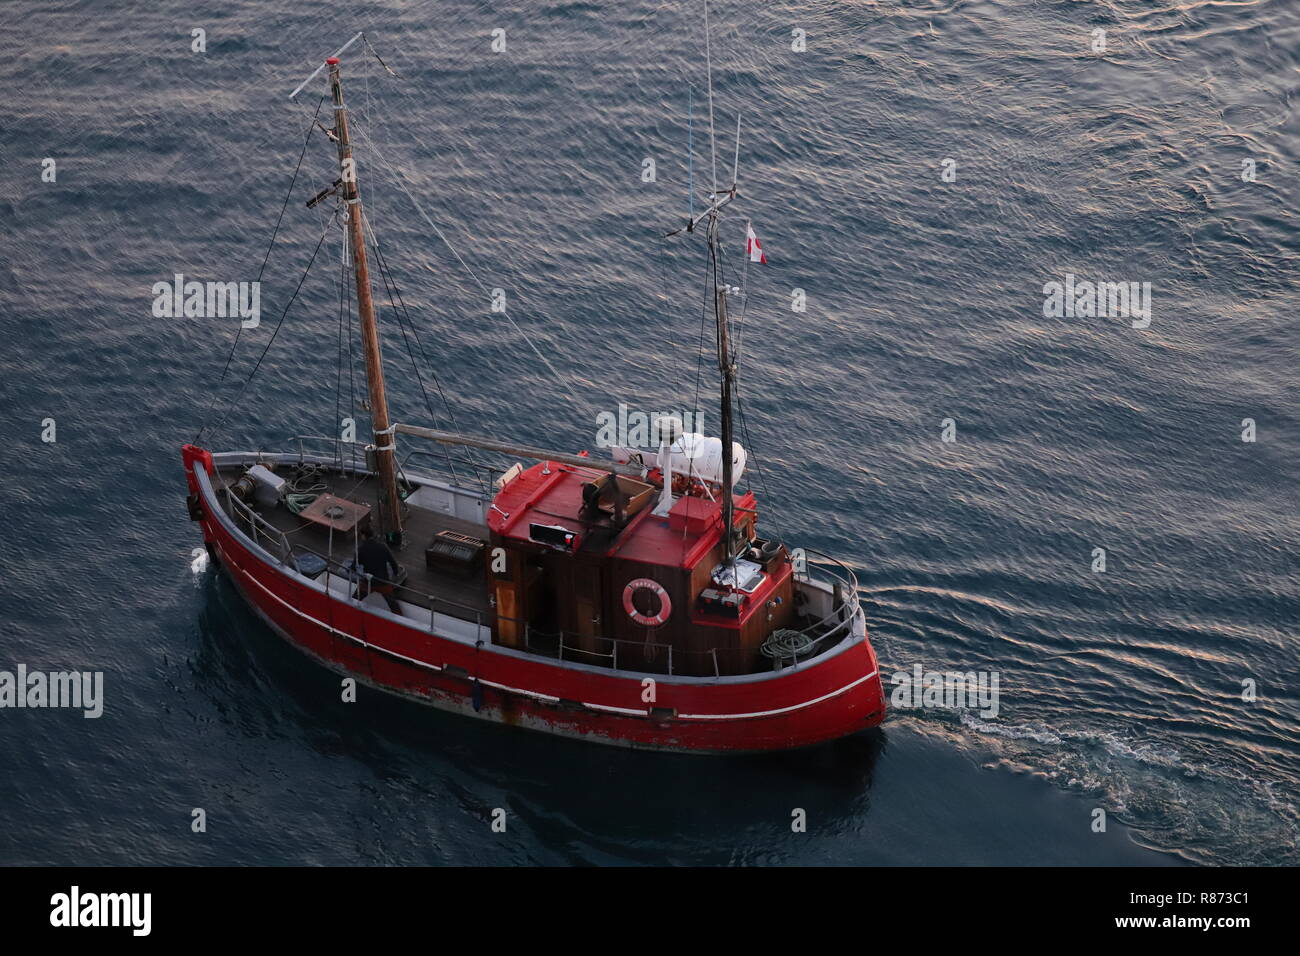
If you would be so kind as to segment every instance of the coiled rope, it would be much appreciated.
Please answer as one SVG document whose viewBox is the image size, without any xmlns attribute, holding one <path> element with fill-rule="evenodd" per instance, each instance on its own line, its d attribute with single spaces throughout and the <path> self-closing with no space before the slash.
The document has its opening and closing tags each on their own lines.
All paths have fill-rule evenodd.
<svg viewBox="0 0 1300 956">
<path fill-rule="evenodd" d="M 779 661 L 791 660 L 807 654 L 818 641 L 801 631 L 783 628 L 775 631 L 764 641 L 760 649 L 762 654 L 767 658 Z"/>
<path fill-rule="evenodd" d="M 328 489 L 327 483 L 319 480 L 323 475 L 324 469 L 319 465 L 312 463 L 305 463 L 298 468 L 295 477 L 288 482 L 288 489 L 284 500 L 289 511 L 295 515 L 300 513 Z"/>
</svg>

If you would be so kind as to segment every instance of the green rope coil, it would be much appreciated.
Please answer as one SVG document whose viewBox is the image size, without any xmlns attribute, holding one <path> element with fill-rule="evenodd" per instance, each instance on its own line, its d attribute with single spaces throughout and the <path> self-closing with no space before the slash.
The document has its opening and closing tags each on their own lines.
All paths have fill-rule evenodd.
<svg viewBox="0 0 1300 956">
<path fill-rule="evenodd" d="M 319 492 L 290 492 L 285 497 L 285 503 L 290 512 L 296 515 L 300 513 L 319 497 Z"/>
<path fill-rule="evenodd" d="M 289 491 L 285 496 L 285 504 L 289 511 L 295 515 L 300 513 L 327 490 L 327 484 L 317 480 L 325 471 L 318 465 L 308 463 L 300 466 L 297 474 L 288 484 Z"/>
<path fill-rule="evenodd" d="M 805 655 L 818 642 L 801 631 L 781 628 L 775 631 L 764 641 L 760 649 L 763 656 L 780 661 L 789 660 Z"/>
</svg>

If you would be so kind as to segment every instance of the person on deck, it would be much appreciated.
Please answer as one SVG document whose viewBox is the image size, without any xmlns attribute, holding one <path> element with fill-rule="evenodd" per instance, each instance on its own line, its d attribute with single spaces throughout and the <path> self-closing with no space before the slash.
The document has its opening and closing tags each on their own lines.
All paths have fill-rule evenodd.
<svg viewBox="0 0 1300 956">
<path fill-rule="evenodd" d="M 387 546 L 375 536 L 373 530 L 367 526 L 362 532 L 362 540 L 357 552 L 357 558 L 360 568 L 369 578 L 360 578 L 354 597 L 359 600 L 365 598 L 373 591 L 383 596 L 393 614 L 401 615 L 402 611 L 394 593 L 394 582 L 399 572 L 399 566 Z"/>
</svg>

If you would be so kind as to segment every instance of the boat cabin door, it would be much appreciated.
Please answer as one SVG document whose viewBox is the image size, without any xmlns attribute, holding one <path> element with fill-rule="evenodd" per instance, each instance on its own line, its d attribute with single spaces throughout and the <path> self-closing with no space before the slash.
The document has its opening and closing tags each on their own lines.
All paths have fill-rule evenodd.
<svg viewBox="0 0 1300 956">
<path fill-rule="evenodd" d="M 589 565 L 578 565 L 574 569 L 572 613 L 568 629 L 573 635 L 572 641 L 581 649 L 597 654 L 608 654 L 609 649 L 602 640 L 604 629 L 602 617 L 603 575 L 599 564 L 593 563 Z M 590 663 L 600 663 L 605 658 L 593 658 Z"/>
</svg>

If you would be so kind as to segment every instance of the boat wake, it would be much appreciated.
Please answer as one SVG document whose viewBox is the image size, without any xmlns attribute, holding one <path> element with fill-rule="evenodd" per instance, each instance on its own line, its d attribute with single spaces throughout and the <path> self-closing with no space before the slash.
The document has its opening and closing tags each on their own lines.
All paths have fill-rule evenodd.
<svg viewBox="0 0 1300 956">
<path fill-rule="evenodd" d="M 1060 586 L 1002 576 L 976 582 L 940 572 L 924 588 L 900 581 L 878 581 L 862 595 L 888 695 L 919 661 L 927 672 L 993 671 L 1000 676 L 1000 712 L 990 719 L 969 706 L 892 707 L 890 721 L 912 722 L 920 732 L 939 733 L 987 768 L 1035 776 L 1065 790 L 1088 795 L 1129 827 L 1142 844 L 1200 863 L 1227 865 L 1294 865 L 1300 862 L 1300 797 L 1293 775 L 1294 752 L 1285 745 L 1287 719 L 1282 691 L 1270 690 L 1249 705 L 1240 699 L 1240 674 L 1257 673 L 1232 637 L 1247 631 L 1266 639 L 1272 633 L 1262 626 L 1204 619 L 1193 625 L 1135 604 L 1118 611 L 1107 607 L 1099 618 L 1085 612 L 1087 603 Z"/>
<path fill-rule="evenodd" d="M 968 711 L 930 710 L 898 716 L 920 732 L 941 730 L 985 768 L 1035 776 L 1066 790 L 1094 797 L 1106 811 L 1131 829 L 1140 844 L 1205 865 L 1300 865 L 1300 818 L 1295 795 L 1284 781 L 1260 779 L 1231 764 L 1193 760 L 1167 741 L 1104 730 L 1055 726 L 1040 720 L 1017 723 L 984 720 Z"/>
</svg>

